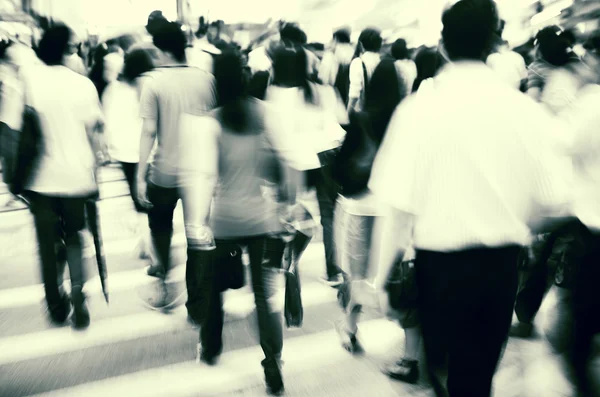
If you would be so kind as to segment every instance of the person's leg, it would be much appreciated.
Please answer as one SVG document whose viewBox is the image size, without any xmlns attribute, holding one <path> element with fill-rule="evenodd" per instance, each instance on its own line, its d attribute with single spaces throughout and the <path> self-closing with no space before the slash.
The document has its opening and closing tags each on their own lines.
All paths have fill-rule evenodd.
<svg viewBox="0 0 600 397">
<path fill-rule="evenodd" d="M 495 372 L 507 339 L 512 317 L 513 307 L 518 284 L 517 263 L 519 247 L 495 249 L 482 249 L 465 252 L 455 256 L 447 265 L 462 274 L 462 284 L 455 279 L 454 292 L 458 296 L 457 307 L 453 311 L 454 324 L 449 345 L 448 374 L 448 392 L 451 397 L 490 396 L 492 392 L 492 383 Z"/>
<path fill-rule="evenodd" d="M 572 340 L 567 355 L 567 361 L 571 377 L 580 396 L 600 396 L 600 391 L 595 390 L 590 373 L 590 364 L 593 347 L 593 338 L 600 333 L 600 317 L 596 314 L 600 313 L 600 273 L 600 235 L 594 235 L 588 232 L 585 236 L 585 253 L 574 273 L 574 284 L 571 304 L 572 320 Z"/>
<path fill-rule="evenodd" d="M 281 356 L 283 345 L 283 330 L 281 314 L 276 306 L 275 300 L 282 277 L 280 269 L 283 253 L 285 246 L 283 241 L 275 238 L 263 237 L 249 240 L 248 251 L 250 260 L 251 282 L 254 294 L 258 320 L 260 341 L 265 357 L 262 363 L 265 371 L 266 383 L 272 393 L 280 393 L 283 389 L 283 381 L 281 373 Z"/>
<path fill-rule="evenodd" d="M 151 232 L 153 246 L 162 271 L 162 276 L 166 277 L 170 269 L 170 255 L 171 243 L 173 232 L 173 215 L 179 199 L 179 194 L 177 188 L 163 188 L 150 183 L 148 185 L 148 198 L 153 207 L 148 212 L 149 225 Z"/>
<path fill-rule="evenodd" d="M 45 291 L 45 296 L 51 320 L 57 323 L 64 323 L 68 317 L 70 306 L 62 285 L 62 277 L 59 276 L 59 268 L 56 247 L 56 243 L 59 239 L 60 221 L 55 199 L 28 191 L 27 195 L 31 205 L 30 207 L 34 220 L 38 245 L 38 249 L 41 266 L 42 279 Z"/>
<path fill-rule="evenodd" d="M 406 310 L 399 314 L 398 321 L 404 330 L 405 336 L 404 346 L 405 346 L 403 357 L 398 361 L 384 368 L 384 373 L 394 379 L 409 383 L 416 383 L 419 378 L 419 363 L 421 348 L 421 331 L 418 324 L 417 310 L 415 308 Z"/>
<path fill-rule="evenodd" d="M 533 322 L 548 290 L 548 277 L 549 271 L 548 260 L 551 255 L 555 239 L 554 236 L 549 236 L 540 241 L 535 241 L 532 247 L 533 256 L 525 269 L 521 269 L 522 277 L 521 286 L 518 292 L 515 304 L 515 310 L 519 323 L 512 327 L 511 331 L 511 335 L 517 337 L 528 337 L 532 335 L 533 329 Z"/>
<path fill-rule="evenodd" d="M 222 334 L 224 323 L 224 317 L 221 287 L 218 277 L 218 251 L 227 251 L 227 246 L 232 242 L 224 241 L 216 241 L 218 250 L 206 251 L 202 251 L 196 250 L 188 254 L 188 261 L 193 261 L 197 272 L 198 287 L 202 295 L 202 305 L 199 313 L 192 313 L 200 317 L 194 319 L 199 321 L 201 325 L 200 335 L 201 351 L 200 359 L 206 363 L 211 365 L 215 363 L 217 358 L 221 354 L 223 345 Z"/>
<path fill-rule="evenodd" d="M 336 262 L 336 257 L 333 230 L 334 207 L 337 195 L 337 188 L 331 176 L 331 166 L 327 165 L 320 169 L 312 171 L 312 175 L 317 195 L 323 233 L 323 241 L 325 249 L 327 280 L 332 287 L 339 286 L 343 281 L 341 274 L 341 270 Z"/>
<path fill-rule="evenodd" d="M 83 289 L 85 282 L 85 277 L 83 259 L 83 238 L 82 234 L 86 226 L 85 198 L 59 198 L 60 214 L 63 222 L 67 259 L 70 274 L 72 298 L 74 309 L 74 322 L 77 327 L 86 327 L 90 320 L 88 311 L 85 302 L 85 297 L 83 293 Z"/>
</svg>

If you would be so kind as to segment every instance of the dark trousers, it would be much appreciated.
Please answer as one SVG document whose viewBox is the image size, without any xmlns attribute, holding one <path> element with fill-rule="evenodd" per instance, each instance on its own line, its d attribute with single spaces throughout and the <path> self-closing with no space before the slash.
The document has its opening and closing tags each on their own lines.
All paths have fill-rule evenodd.
<svg viewBox="0 0 600 397">
<path fill-rule="evenodd" d="M 262 236 L 235 240 L 216 240 L 216 246 L 235 244 L 247 247 L 250 261 L 251 284 L 253 289 L 258 320 L 260 343 L 265 355 L 265 363 L 278 362 L 281 358 L 283 343 L 282 318 L 281 313 L 272 307 L 272 300 L 277 292 L 277 279 L 282 276 L 280 271 L 284 245 L 283 240 Z M 204 354 L 210 357 L 218 356 L 222 351 L 223 345 L 222 334 L 224 323 L 224 315 L 221 288 L 221 284 L 217 279 L 219 275 L 219 263 L 218 258 L 206 259 L 211 258 L 209 250 L 204 252 L 198 252 L 198 260 L 201 264 L 201 270 L 199 276 L 202 291 L 207 297 L 200 335 L 200 340 Z"/>
<path fill-rule="evenodd" d="M 566 359 L 569 374 L 577 389 L 577 397 L 595 397 L 600 396 L 600 390 L 594 389 L 590 376 L 589 369 L 593 347 L 594 337 L 600 333 L 600 234 L 595 234 L 586 229 L 586 233 L 582 236 L 585 246 L 582 258 L 574 272 L 571 304 L 566 307 L 568 311 L 567 315 L 572 319 Z"/>
<path fill-rule="evenodd" d="M 323 232 L 323 240 L 325 251 L 327 276 L 330 277 L 340 274 L 341 270 L 337 264 L 333 232 L 333 223 L 335 203 L 337 199 L 338 189 L 332 175 L 332 165 L 337 152 L 333 150 L 318 154 L 323 165 L 321 168 L 309 171 L 307 176 L 309 185 L 314 186 L 316 190 Z"/>
<path fill-rule="evenodd" d="M 536 241 L 532 244 L 533 258 L 524 259 L 523 265 L 519 271 L 520 275 L 519 288 L 516 299 L 515 310 L 519 322 L 523 323 L 532 324 L 542 304 L 543 300 L 553 283 L 554 279 L 554 275 L 551 270 L 548 262 L 552 252 L 556 235 L 551 233 L 541 240 Z"/>
<path fill-rule="evenodd" d="M 517 261 L 521 246 L 494 249 L 488 248 L 466 250 L 452 253 L 445 253 L 417 250 L 415 266 L 420 297 L 418 306 L 429 373 L 437 396 L 466 397 L 487 397 L 491 395 L 492 380 L 510 328 L 518 281 Z M 447 375 L 446 386 L 441 379 Z"/>
<path fill-rule="evenodd" d="M 137 198 L 137 194 L 135 185 L 136 181 L 138 167 L 138 163 L 132 163 L 120 162 L 123 171 L 127 181 L 130 192 L 131 197 L 134 203 L 135 208 L 137 212 L 142 213 L 146 213 L 147 211 L 139 202 Z"/>
<path fill-rule="evenodd" d="M 160 263 L 164 268 L 165 278 L 171 268 L 171 260 L 170 255 L 173 232 L 173 222 L 174 212 L 178 202 L 181 197 L 179 189 L 175 188 L 168 188 L 160 187 L 148 182 L 147 194 L 152 207 L 148 212 L 149 225 L 154 249 Z M 201 298 L 200 293 L 196 279 L 196 272 L 193 261 L 188 260 L 186 263 L 186 284 L 188 295 L 186 306 L 189 314 L 196 319 L 196 314 L 201 308 Z"/>
<path fill-rule="evenodd" d="M 42 279 L 44 284 L 46 300 L 50 307 L 61 303 L 63 276 L 65 264 L 61 254 L 63 238 L 66 248 L 66 258 L 69 268 L 71 284 L 83 286 L 85 282 L 85 277 L 83 263 L 83 244 L 81 232 L 86 226 L 85 207 L 86 197 L 55 197 L 26 191 L 26 196 L 30 203 L 30 209 L 34 218 L 42 270 Z"/>
</svg>

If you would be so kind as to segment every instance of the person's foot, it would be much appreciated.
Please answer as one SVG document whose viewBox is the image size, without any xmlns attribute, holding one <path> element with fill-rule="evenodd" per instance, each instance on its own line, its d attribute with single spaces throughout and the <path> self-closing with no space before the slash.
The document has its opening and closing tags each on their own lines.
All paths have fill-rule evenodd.
<svg viewBox="0 0 600 397">
<path fill-rule="evenodd" d="M 352 333 L 346 330 L 344 325 L 341 321 L 335 323 L 335 328 L 338 334 L 342 346 L 345 350 L 354 355 L 363 354 L 364 350 L 362 346 L 357 338 L 356 333 Z"/>
<path fill-rule="evenodd" d="M 71 291 L 73 306 L 73 324 L 76 329 L 84 329 L 88 327 L 90 323 L 90 317 L 88 309 L 86 303 L 86 298 L 82 290 L 82 286 L 73 286 Z"/>
<path fill-rule="evenodd" d="M 283 395 L 285 389 L 284 386 L 281 369 L 283 363 L 281 362 L 264 360 L 261 364 L 264 368 L 265 380 L 267 388 L 267 394 L 274 396 L 279 396 Z"/>
<path fill-rule="evenodd" d="M 417 382 L 419 378 L 419 372 L 418 361 L 414 360 L 402 359 L 395 363 L 384 368 L 383 372 L 389 377 L 393 379 L 408 383 L 413 384 Z"/>
<path fill-rule="evenodd" d="M 333 288 L 335 288 L 341 286 L 344 282 L 344 278 L 342 273 L 338 273 L 337 275 L 324 277 L 321 280 L 327 285 Z"/>
<path fill-rule="evenodd" d="M 71 313 L 71 302 L 70 298 L 67 294 L 63 294 L 59 303 L 48 306 L 48 314 L 51 322 L 56 325 L 62 325 L 66 322 L 68 318 Z"/>
<path fill-rule="evenodd" d="M 180 306 L 183 302 L 187 294 L 183 285 L 183 290 L 178 283 L 166 283 L 164 280 L 160 279 L 151 285 L 144 285 L 138 288 L 138 293 L 143 304 L 148 308 L 152 310 L 163 311 L 168 311 Z"/>
<path fill-rule="evenodd" d="M 150 266 L 146 267 L 146 274 L 149 276 L 164 279 L 165 275 L 163 268 L 160 265 L 152 264 Z M 140 258 L 143 259 L 145 258 Z"/>
<path fill-rule="evenodd" d="M 534 332 L 534 328 L 533 324 L 520 322 L 519 323 L 512 325 L 509 332 L 509 336 L 517 338 L 528 339 L 533 337 Z"/>
</svg>

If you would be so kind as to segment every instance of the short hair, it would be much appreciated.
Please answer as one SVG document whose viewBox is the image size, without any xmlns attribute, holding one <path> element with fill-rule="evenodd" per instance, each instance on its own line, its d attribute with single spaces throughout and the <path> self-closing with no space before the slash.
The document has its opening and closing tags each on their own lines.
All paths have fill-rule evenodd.
<svg viewBox="0 0 600 397">
<path fill-rule="evenodd" d="M 493 0 L 461 0 L 444 12 L 442 19 L 443 26 L 442 35 L 444 46 L 450 58 L 454 60 L 461 59 L 483 60 L 493 51 L 496 42 L 499 23 L 498 13 L 496 5 Z"/>
<path fill-rule="evenodd" d="M 162 11 L 156 10 L 151 13 L 148 18 L 146 29 L 151 36 L 155 35 L 162 25 L 169 23 L 168 19 L 163 15 Z"/>
<path fill-rule="evenodd" d="M 303 45 L 307 43 L 307 36 L 305 32 L 297 25 L 293 23 L 286 23 L 280 30 L 280 36 L 283 41 L 288 41 L 294 44 Z"/>
<path fill-rule="evenodd" d="M 397 60 L 400 60 L 407 59 L 409 55 L 409 51 L 408 50 L 406 41 L 403 39 L 398 39 L 392 44 L 391 51 L 392 56 Z"/>
<path fill-rule="evenodd" d="M 73 34 L 70 28 L 63 24 L 58 24 L 51 27 L 45 31 L 38 48 L 38 57 L 47 65 L 52 66 L 61 65 L 65 54 L 68 48 L 69 42 Z"/>
<path fill-rule="evenodd" d="M 340 29 L 333 33 L 333 39 L 339 43 L 347 44 L 351 43 L 351 34 L 349 30 L 345 29 Z"/>
<path fill-rule="evenodd" d="M 162 51 L 172 54 L 178 62 L 182 62 L 186 60 L 185 52 L 187 45 L 187 39 L 179 23 L 175 22 L 170 22 L 162 25 L 158 28 L 154 37 L 153 42 L 156 47 Z"/>
<path fill-rule="evenodd" d="M 129 82 L 133 82 L 144 73 L 151 71 L 154 67 L 152 57 L 148 51 L 144 49 L 134 49 L 126 54 L 124 60 L 124 65 L 122 74 L 123 78 Z"/>
<path fill-rule="evenodd" d="M 536 43 L 542 56 L 545 61 L 555 66 L 563 66 L 570 62 L 571 54 L 570 48 L 571 46 L 571 39 L 568 34 L 566 35 L 558 26 L 554 25 L 546 27 L 538 32 L 536 36 Z"/>
<path fill-rule="evenodd" d="M 381 49 L 383 40 L 382 39 L 380 31 L 376 29 L 372 28 L 367 28 L 361 32 L 359 37 L 359 41 L 362 45 L 365 51 L 374 52 L 379 52 Z"/>
</svg>

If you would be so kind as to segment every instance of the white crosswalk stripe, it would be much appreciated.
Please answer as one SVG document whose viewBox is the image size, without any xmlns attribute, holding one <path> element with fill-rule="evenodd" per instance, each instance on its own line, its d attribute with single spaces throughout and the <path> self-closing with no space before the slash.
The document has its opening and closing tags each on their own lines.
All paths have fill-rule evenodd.
<svg viewBox="0 0 600 397">
<path fill-rule="evenodd" d="M 124 395 L 132 397 L 187 396 L 195 392 L 201 395 L 221 395 L 248 386 L 262 382 L 262 372 L 259 364 L 264 355 L 259 346 L 224 354 L 217 366 L 209 367 L 190 362 L 150 370 L 44 394 L 38 396 L 86 397 L 105 396 L 118 391 L 120 395 Z M 292 338 L 285 341 L 284 352 L 284 375 L 291 378 L 295 374 L 313 367 L 326 368 L 342 361 L 348 361 L 350 356 L 340 346 L 334 330 L 320 333 Z M 401 332 L 397 325 L 385 320 L 372 320 L 361 324 L 361 335 L 366 349 L 373 355 L 384 355 L 393 344 L 397 343 Z"/>
</svg>

